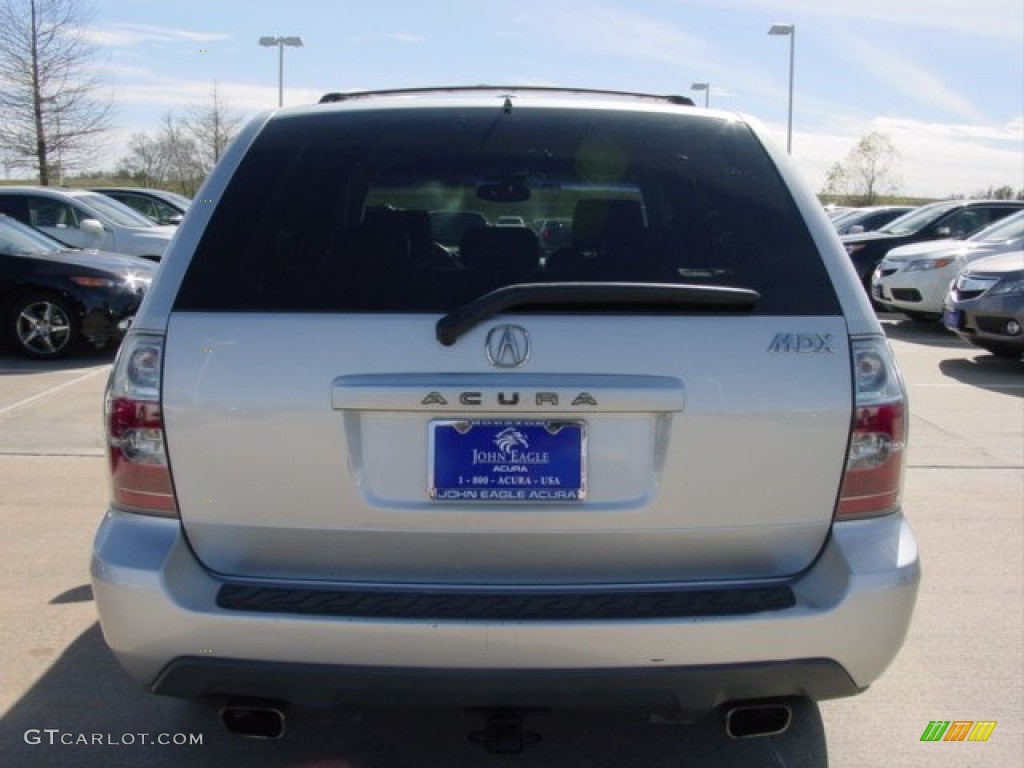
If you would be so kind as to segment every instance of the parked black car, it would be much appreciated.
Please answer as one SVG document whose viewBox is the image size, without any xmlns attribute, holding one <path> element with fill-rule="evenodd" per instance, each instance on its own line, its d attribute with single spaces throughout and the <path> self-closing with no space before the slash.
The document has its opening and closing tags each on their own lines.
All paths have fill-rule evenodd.
<svg viewBox="0 0 1024 768">
<path fill-rule="evenodd" d="M 19 353 L 39 359 L 55 359 L 66 355 L 83 342 L 99 347 L 119 340 L 127 329 L 155 272 L 155 264 L 142 258 L 95 251 L 70 250 L 63 244 L 0 213 L 0 318 L 3 324 L 3 334 Z"/>
<path fill-rule="evenodd" d="M 914 210 L 917 206 L 903 205 L 893 205 L 889 206 L 875 206 L 851 209 L 840 214 L 832 219 L 837 231 L 840 235 L 855 234 L 874 231 L 882 228 L 896 219 Z"/>
<path fill-rule="evenodd" d="M 906 244 L 930 240 L 949 239 L 963 239 L 986 226 L 1008 215 L 1024 208 L 1024 201 L 1000 200 L 956 200 L 939 202 L 923 206 L 897 219 L 877 231 L 846 235 L 841 238 L 865 289 L 870 294 L 871 277 L 876 266 L 890 249 Z"/>
</svg>

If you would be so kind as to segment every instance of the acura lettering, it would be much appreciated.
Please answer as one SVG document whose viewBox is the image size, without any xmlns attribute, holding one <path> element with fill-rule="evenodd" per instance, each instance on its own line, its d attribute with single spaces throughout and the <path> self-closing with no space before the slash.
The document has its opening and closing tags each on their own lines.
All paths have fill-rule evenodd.
<svg viewBox="0 0 1024 768">
<path fill-rule="evenodd" d="M 566 398 L 555 392 L 540 392 L 528 393 L 499 391 L 494 393 L 486 393 L 479 391 L 466 391 L 447 395 L 437 391 L 431 391 L 424 396 L 419 403 L 424 406 L 448 406 L 454 404 L 471 407 L 494 406 L 504 408 L 530 405 L 534 407 L 558 407 Z M 598 406 L 598 400 L 588 392 L 580 392 L 569 400 L 570 406 Z"/>
</svg>

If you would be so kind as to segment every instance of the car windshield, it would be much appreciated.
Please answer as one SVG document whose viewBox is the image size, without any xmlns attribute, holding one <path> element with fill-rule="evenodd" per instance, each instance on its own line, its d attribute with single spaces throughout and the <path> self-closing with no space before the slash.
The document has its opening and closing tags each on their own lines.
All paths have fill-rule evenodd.
<svg viewBox="0 0 1024 768">
<path fill-rule="evenodd" d="M 161 191 L 160 197 L 186 210 L 191 206 L 192 200 L 182 195 L 172 192 L 166 191 Z"/>
<path fill-rule="evenodd" d="M 137 228 L 147 228 L 155 226 L 155 223 L 121 203 L 101 194 L 88 194 L 76 198 L 80 203 L 101 214 L 110 221 L 119 226 Z"/>
<path fill-rule="evenodd" d="M 835 213 L 830 213 L 829 215 L 832 222 L 837 228 L 847 221 L 861 214 L 861 211 L 857 209 L 850 209 Z"/>
<path fill-rule="evenodd" d="M 905 214 L 877 231 L 884 234 L 903 235 L 914 234 L 930 224 L 947 212 L 958 206 L 956 203 L 928 205 Z"/>
<path fill-rule="evenodd" d="M 1024 236 L 1024 210 L 997 222 L 977 233 L 968 239 L 972 242 L 998 243 Z"/>
<path fill-rule="evenodd" d="M 0 252 L 13 255 L 44 255 L 65 250 L 60 243 L 29 227 L 4 216 L 0 216 Z"/>
</svg>

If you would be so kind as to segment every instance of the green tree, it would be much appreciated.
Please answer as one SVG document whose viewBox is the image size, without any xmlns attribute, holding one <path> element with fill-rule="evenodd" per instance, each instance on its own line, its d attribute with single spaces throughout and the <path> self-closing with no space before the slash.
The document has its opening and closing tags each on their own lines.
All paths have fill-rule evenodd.
<svg viewBox="0 0 1024 768">
<path fill-rule="evenodd" d="M 900 181 L 894 169 L 901 157 L 891 139 L 884 133 L 873 132 L 862 137 L 848 153 L 843 161 L 835 163 L 827 174 L 823 194 L 842 196 L 850 202 L 865 205 L 875 204 L 880 196 L 896 194 Z"/>
</svg>

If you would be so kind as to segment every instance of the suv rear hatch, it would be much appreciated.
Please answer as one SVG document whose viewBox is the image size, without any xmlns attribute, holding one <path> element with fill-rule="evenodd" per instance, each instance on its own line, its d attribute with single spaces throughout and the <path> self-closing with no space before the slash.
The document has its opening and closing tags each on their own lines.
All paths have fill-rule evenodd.
<svg viewBox="0 0 1024 768">
<path fill-rule="evenodd" d="M 194 553 L 210 570 L 238 577 L 372 583 L 526 585 L 619 584 L 765 579 L 792 575 L 812 563 L 829 532 L 846 463 L 852 413 L 851 352 L 844 319 L 823 261 L 773 163 L 745 125 L 666 107 L 598 110 L 514 105 L 376 108 L 368 102 L 327 106 L 270 120 L 244 156 L 208 224 L 179 290 L 164 339 L 163 420 L 177 506 Z M 457 246 L 435 242 L 431 211 L 474 212 Z M 531 222 L 571 220 L 572 245 L 544 255 Z M 528 226 L 494 226 L 500 216 L 520 216 Z"/>
</svg>

